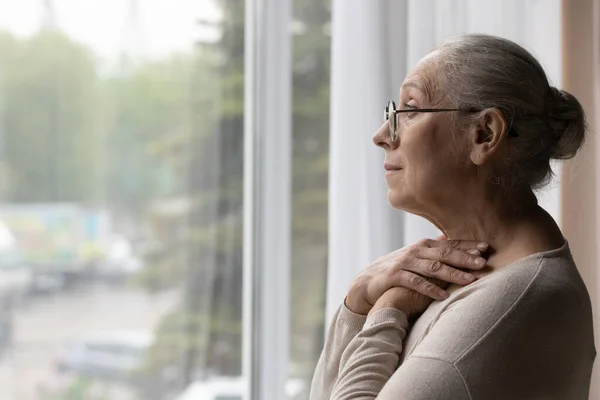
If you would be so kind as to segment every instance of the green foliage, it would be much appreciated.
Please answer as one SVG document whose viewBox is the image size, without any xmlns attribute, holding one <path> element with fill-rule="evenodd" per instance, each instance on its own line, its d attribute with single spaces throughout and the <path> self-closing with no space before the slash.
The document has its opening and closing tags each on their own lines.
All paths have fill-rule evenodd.
<svg viewBox="0 0 600 400">
<path fill-rule="evenodd" d="M 204 136 L 215 123 L 216 115 L 214 101 L 209 100 L 215 94 L 214 85 L 207 60 L 192 54 L 174 55 L 165 61 L 143 65 L 129 75 L 114 77 L 106 83 L 106 96 L 111 115 L 108 133 L 107 147 L 111 150 L 108 155 L 108 188 L 110 201 L 126 215 L 136 214 L 155 199 L 188 193 L 186 176 L 189 168 L 189 146 L 196 136 Z"/>
<path fill-rule="evenodd" d="M 7 182 L 5 181 L 3 199 L 10 201 L 95 201 L 99 195 L 97 182 L 101 181 L 100 159 L 104 154 L 101 147 L 102 137 L 97 118 L 98 92 L 98 81 L 92 56 L 86 49 L 57 33 L 43 32 L 28 40 L 17 40 L 6 34 L 1 35 L 0 46 L 4 58 L 0 81 L 0 109 L 3 132 L 3 147 L 1 157 L 7 170 Z"/>
<path fill-rule="evenodd" d="M 52 397 L 52 400 L 109 400 L 108 395 L 93 393 L 94 386 L 94 382 L 91 380 L 83 378 L 79 378 L 75 380 L 61 393 Z"/>
<path fill-rule="evenodd" d="M 42 32 L 27 40 L 0 33 L 0 48 L 5 60 L 0 66 L 0 198 L 4 201 L 71 201 L 102 204 L 112 211 L 118 226 L 133 228 L 135 233 L 150 232 L 158 244 L 146 257 L 147 267 L 134 281 L 154 292 L 171 287 L 184 287 L 181 305 L 164 319 L 158 332 L 158 340 L 141 374 L 156 385 L 147 386 L 142 397 L 149 400 L 148 386 L 157 397 L 164 380 L 163 371 L 175 365 L 181 378 L 175 385 L 186 386 L 199 370 L 234 375 L 241 371 L 244 60 L 244 0 L 220 0 L 216 3 L 222 8 L 221 39 L 215 43 L 200 43 L 192 53 L 173 55 L 161 61 L 147 62 L 118 75 L 99 75 L 92 52 L 57 32 Z M 330 9 L 328 0 L 294 0 L 294 20 L 299 29 L 293 34 L 293 169 L 291 357 L 296 375 L 310 376 L 322 345 L 327 254 L 327 232 L 329 127 Z"/>
</svg>

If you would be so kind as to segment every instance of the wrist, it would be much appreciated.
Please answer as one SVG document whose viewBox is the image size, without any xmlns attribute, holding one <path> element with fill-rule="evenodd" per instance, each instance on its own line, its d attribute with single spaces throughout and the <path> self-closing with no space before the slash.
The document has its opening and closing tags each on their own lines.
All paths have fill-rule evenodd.
<svg viewBox="0 0 600 400">
<path fill-rule="evenodd" d="M 361 303 L 352 300 L 351 296 L 347 296 L 344 300 L 344 306 L 353 313 L 356 314 L 365 316 L 368 315 L 372 307 L 366 305 L 363 301 L 363 303 Z"/>
<path fill-rule="evenodd" d="M 368 314 L 369 316 L 381 310 L 388 309 L 394 309 L 403 312 L 406 316 L 408 319 L 410 315 L 410 311 L 409 308 L 392 302 L 378 302 L 372 308 L 369 312 Z"/>
</svg>

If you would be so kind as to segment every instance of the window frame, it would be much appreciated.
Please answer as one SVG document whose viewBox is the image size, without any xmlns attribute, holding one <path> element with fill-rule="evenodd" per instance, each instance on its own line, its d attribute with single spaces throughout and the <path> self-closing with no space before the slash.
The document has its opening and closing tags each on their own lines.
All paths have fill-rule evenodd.
<svg viewBox="0 0 600 400">
<path fill-rule="evenodd" d="M 292 13 L 291 0 L 246 0 L 245 11 L 244 176 L 244 240 L 243 373 L 246 389 L 246 400 L 285 400 L 285 384 L 288 378 L 290 322 L 291 212 L 291 93 L 292 87 L 290 22 Z"/>
</svg>

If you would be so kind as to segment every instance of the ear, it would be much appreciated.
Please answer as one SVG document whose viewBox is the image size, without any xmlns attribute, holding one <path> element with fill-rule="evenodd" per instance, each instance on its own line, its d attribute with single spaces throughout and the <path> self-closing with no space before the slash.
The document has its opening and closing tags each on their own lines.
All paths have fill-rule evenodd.
<svg viewBox="0 0 600 400">
<path fill-rule="evenodd" d="M 476 165 L 483 165 L 495 154 L 503 147 L 506 137 L 508 129 L 508 125 L 500 110 L 492 107 L 481 112 L 479 118 L 473 128 L 470 136 L 471 140 L 471 152 L 470 157 L 472 162 Z"/>
</svg>

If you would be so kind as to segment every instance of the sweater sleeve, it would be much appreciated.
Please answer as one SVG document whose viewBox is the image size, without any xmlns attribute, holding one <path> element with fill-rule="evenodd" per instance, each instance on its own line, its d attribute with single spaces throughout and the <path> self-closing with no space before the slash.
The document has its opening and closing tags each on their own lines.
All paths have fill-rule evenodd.
<svg viewBox="0 0 600 400">
<path fill-rule="evenodd" d="M 340 367 L 340 361 L 344 352 L 351 341 L 362 329 L 367 317 L 362 315 L 356 314 L 349 310 L 346 306 L 342 304 L 336 313 L 330 326 L 322 353 L 318 362 L 312 382 L 311 389 L 310 400 L 329 400 L 334 385 L 338 378 Z"/>
<path fill-rule="evenodd" d="M 433 400 L 442 399 L 465 400 L 546 399 L 550 400 L 587 399 L 594 357 L 593 326 L 588 298 L 578 293 L 585 290 L 582 283 L 563 283 L 564 275 L 570 267 L 548 261 L 548 268 L 543 268 L 545 260 L 534 259 L 520 264 L 519 268 L 506 268 L 461 290 L 431 313 L 418 334 L 414 348 L 398 367 L 408 325 L 404 313 L 393 309 L 384 309 L 368 317 L 362 330 L 348 344 L 340 359 L 340 370 L 330 395 L 320 399 L 339 400 Z M 579 313 L 587 315 L 583 319 Z"/>
<path fill-rule="evenodd" d="M 340 373 L 329 400 L 426 400 L 441 399 L 468 400 L 469 396 L 459 373 L 452 364 L 436 359 L 410 357 L 398 368 L 399 360 L 409 323 L 404 313 L 394 309 L 383 309 L 368 318 L 361 332 L 349 343 L 340 360 Z"/>
<path fill-rule="evenodd" d="M 383 309 L 369 316 L 360 333 L 356 335 L 348 345 L 343 354 L 340 361 L 340 373 L 332 391 L 331 400 L 361 399 L 375 399 L 386 383 L 394 373 L 398 365 L 403 343 L 408 327 L 407 316 L 402 312 L 395 309 Z"/>
</svg>

